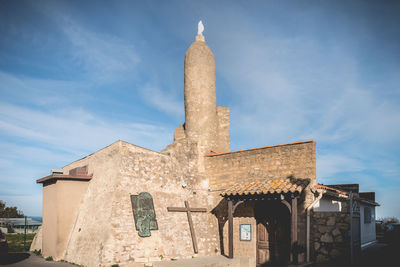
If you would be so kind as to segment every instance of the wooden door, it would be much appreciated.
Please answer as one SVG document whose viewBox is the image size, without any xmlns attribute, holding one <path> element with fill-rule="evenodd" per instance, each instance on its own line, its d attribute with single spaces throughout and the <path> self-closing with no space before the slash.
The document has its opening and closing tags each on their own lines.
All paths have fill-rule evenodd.
<svg viewBox="0 0 400 267">
<path fill-rule="evenodd" d="M 265 222 L 259 222 L 257 225 L 257 267 L 261 266 L 269 262 L 270 260 L 270 253 L 268 233 L 267 228 Z"/>
<path fill-rule="evenodd" d="M 282 204 L 270 201 L 260 202 L 256 209 L 257 231 L 257 267 L 272 266 L 287 266 L 290 254 L 290 214 L 286 206 L 282 205 Z"/>
<path fill-rule="evenodd" d="M 276 266 L 286 266 L 289 260 L 290 254 L 290 227 L 288 219 L 289 218 L 285 219 L 285 216 L 281 216 L 278 218 L 274 218 L 271 222 L 270 240 L 271 252 L 271 262 Z"/>
</svg>

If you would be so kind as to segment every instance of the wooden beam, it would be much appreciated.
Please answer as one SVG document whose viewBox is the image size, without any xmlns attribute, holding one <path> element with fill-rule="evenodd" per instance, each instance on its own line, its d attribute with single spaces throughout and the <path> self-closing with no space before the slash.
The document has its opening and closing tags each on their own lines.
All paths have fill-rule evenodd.
<svg viewBox="0 0 400 267">
<path fill-rule="evenodd" d="M 186 208 L 180 207 L 167 207 L 167 210 L 171 212 L 187 212 L 187 208 L 185 207 Z M 190 211 L 193 212 L 205 212 L 208 210 L 205 208 L 190 208 Z"/>
<path fill-rule="evenodd" d="M 237 207 L 239 205 L 245 202 L 243 201 L 239 201 L 236 203 L 235 204 L 233 207 L 232 214 L 233 214 Z"/>
<path fill-rule="evenodd" d="M 187 215 L 189 224 L 190 232 L 191 232 L 192 242 L 195 255 L 196 253 L 197 255 L 198 251 L 197 241 L 194 229 L 193 224 L 191 213 L 191 210 L 188 201 L 184 201 L 187 212 Z"/>
<path fill-rule="evenodd" d="M 233 205 L 232 200 L 228 200 L 228 231 L 229 253 L 228 258 L 232 258 L 231 259 L 234 257 L 233 252 Z"/>
<path fill-rule="evenodd" d="M 291 210 L 291 236 L 291 261 L 295 263 L 297 263 L 298 259 L 297 256 L 298 236 L 297 232 L 298 228 L 297 207 L 297 197 L 292 197 Z"/>
</svg>

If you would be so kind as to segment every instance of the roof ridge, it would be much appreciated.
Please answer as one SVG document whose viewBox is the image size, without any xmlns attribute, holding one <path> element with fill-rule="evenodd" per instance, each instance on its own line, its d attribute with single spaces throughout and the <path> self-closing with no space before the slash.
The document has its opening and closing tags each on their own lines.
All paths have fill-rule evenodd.
<svg viewBox="0 0 400 267">
<path fill-rule="evenodd" d="M 315 142 L 315 141 L 311 139 L 311 140 L 300 141 L 294 142 L 289 143 L 272 145 L 246 149 L 234 151 L 226 152 L 218 152 L 208 153 L 203 156 L 207 157 L 218 156 L 220 155 L 231 154 L 240 152 L 256 150 L 268 148 L 283 146 L 300 144 L 307 143 Z"/>
</svg>

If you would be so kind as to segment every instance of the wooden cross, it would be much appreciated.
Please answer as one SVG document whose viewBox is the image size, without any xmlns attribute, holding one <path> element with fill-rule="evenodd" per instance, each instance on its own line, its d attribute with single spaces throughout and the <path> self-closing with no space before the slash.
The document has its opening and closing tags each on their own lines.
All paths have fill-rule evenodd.
<svg viewBox="0 0 400 267">
<path fill-rule="evenodd" d="M 185 207 L 167 207 L 167 210 L 170 212 L 186 212 L 187 214 L 192 240 L 194 252 L 195 253 L 197 254 L 198 252 L 197 242 L 194 229 L 193 224 L 191 213 L 192 212 L 205 212 L 208 210 L 205 208 L 190 208 L 188 201 L 184 201 L 185 205 Z"/>
</svg>

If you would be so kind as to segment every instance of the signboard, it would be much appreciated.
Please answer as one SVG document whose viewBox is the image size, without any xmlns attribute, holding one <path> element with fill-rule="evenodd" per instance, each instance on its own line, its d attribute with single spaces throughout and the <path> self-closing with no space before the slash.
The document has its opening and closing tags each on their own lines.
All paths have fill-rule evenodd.
<svg viewBox="0 0 400 267">
<path fill-rule="evenodd" d="M 243 241 L 251 241 L 252 232 L 251 229 L 251 224 L 240 224 L 240 240 Z"/>
</svg>

